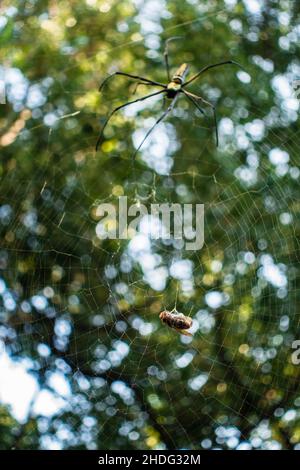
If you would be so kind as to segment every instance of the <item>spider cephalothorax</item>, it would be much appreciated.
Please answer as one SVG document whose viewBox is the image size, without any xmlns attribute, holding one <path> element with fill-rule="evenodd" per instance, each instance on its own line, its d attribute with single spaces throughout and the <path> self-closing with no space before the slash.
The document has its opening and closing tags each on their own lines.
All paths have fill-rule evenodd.
<svg viewBox="0 0 300 470">
<path fill-rule="evenodd" d="M 156 126 L 160 122 L 171 112 L 180 94 L 182 94 L 186 96 L 203 115 L 204 113 L 203 109 L 200 107 L 199 102 L 212 108 L 214 114 L 214 118 L 216 131 L 216 144 L 218 147 L 218 135 L 217 120 L 215 106 L 201 97 L 186 90 L 185 87 L 197 79 L 203 73 L 211 68 L 227 64 L 234 64 L 242 68 L 236 61 L 229 60 L 206 66 L 188 80 L 186 78 L 188 71 L 188 66 L 185 62 L 178 68 L 171 79 L 170 74 L 168 56 L 168 45 L 170 41 L 177 38 L 169 38 L 166 42 L 164 54 L 167 73 L 168 83 L 166 84 L 162 83 L 146 78 L 122 72 L 116 72 L 105 79 L 100 86 L 99 90 L 101 90 L 104 84 L 111 78 L 116 75 L 120 75 L 137 80 L 138 84 L 142 84 L 150 86 L 156 86 L 162 88 L 161 90 L 155 92 L 140 98 L 134 100 L 119 106 L 112 111 L 106 120 L 96 143 L 96 152 L 102 139 L 104 129 L 112 116 L 115 112 L 129 105 L 163 93 L 171 102 L 167 108 L 148 131 L 140 144 L 134 153 L 134 157 L 140 149 L 145 141 Z"/>
</svg>

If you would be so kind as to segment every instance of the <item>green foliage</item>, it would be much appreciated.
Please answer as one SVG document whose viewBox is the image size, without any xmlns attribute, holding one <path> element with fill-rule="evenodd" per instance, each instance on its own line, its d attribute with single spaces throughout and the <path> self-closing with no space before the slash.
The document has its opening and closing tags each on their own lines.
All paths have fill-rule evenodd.
<svg viewBox="0 0 300 470">
<path fill-rule="evenodd" d="M 244 2 L 201 1 L 139 2 L 104 0 L 68 1 L 2 1 L 0 12 L 7 22 L 0 31 L 1 64 L 16 75 L 8 89 L 7 103 L 0 106 L 1 243 L 0 266 L 7 294 L 13 298 L 16 308 L 1 307 L 1 336 L 7 352 L 15 360 L 28 358 L 41 390 L 52 390 L 50 375 L 60 372 L 73 391 L 59 411 L 47 417 L 31 413 L 20 434 L 16 420 L 1 408 L 0 439 L 2 448 L 46 448 L 51 440 L 59 448 L 117 449 L 231 447 L 247 442 L 250 446 L 293 448 L 299 441 L 299 366 L 291 364 L 292 342 L 299 337 L 299 121 L 297 112 L 276 87 L 276 77 L 283 76 L 291 82 L 299 72 L 298 2 L 265 1 L 260 15 L 251 13 Z M 186 60 L 194 73 L 205 65 L 232 58 L 244 65 L 251 79 L 230 66 L 214 69 L 190 86 L 193 91 L 216 103 L 221 125 L 221 147 L 215 148 L 213 121 L 208 108 L 205 119 L 181 98 L 174 113 L 160 126 L 161 136 L 168 135 L 167 155 L 174 162 L 169 175 L 155 170 L 143 159 L 150 151 L 147 145 L 134 164 L 132 134 L 161 112 L 161 101 L 145 107 L 133 117 L 117 113 L 105 130 L 105 139 L 97 155 L 94 150 L 97 136 L 108 112 L 131 98 L 135 85 L 124 77 L 113 78 L 100 96 L 98 85 L 108 73 L 119 70 L 166 82 L 162 52 L 165 38 L 176 35 L 183 37 L 170 45 L 170 61 L 173 68 Z M 205 203 L 205 245 L 201 251 L 191 252 L 155 241 L 151 249 L 159 258 L 159 267 L 169 270 L 164 290 L 153 289 L 137 259 L 130 259 L 126 240 L 101 240 L 96 236 L 97 208 L 100 202 L 114 202 L 124 193 L 130 202 Z M 190 343 L 159 323 L 158 315 L 163 308 L 173 309 L 177 301 L 177 309 L 192 316 L 199 327 Z M 192 261 L 192 280 L 180 281 L 169 272 L 173 261 L 181 259 Z M 278 148 L 289 155 L 289 161 L 282 165 L 271 163 L 270 150 Z M 263 272 L 268 261 L 275 269 L 280 281 L 272 283 Z M 206 296 L 214 291 L 222 295 L 222 305 L 213 307 Z M 148 86 L 139 86 L 135 97 L 149 92 Z M 151 324 L 152 332 L 145 335 L 140 325 Z M 187 356 L 193 359 L 182 368 L 179 359 Z M 116 276 L 107 276 L 107 267 L 113 265 Z M 229 440 L 230 432 L 238 438 L 234 444 Z M 127 347 L 127 353 L 122 359 L 117 355 Z M 40 295 L 43 308 L 33 299 Z"/>
<path fill-rule="evenodd" d="M 0 411 L 0 435 L 1 437 L 0 450 L 17 449 L 32 449 L 37 448 L 39 441 L 39 434 L 37 430 L 37 424 L 35 419 L 28 419 L 26 423 L 22 424 L 18 423 L 10 414 L 8 408 L 1 406 Z"/>
</svg>

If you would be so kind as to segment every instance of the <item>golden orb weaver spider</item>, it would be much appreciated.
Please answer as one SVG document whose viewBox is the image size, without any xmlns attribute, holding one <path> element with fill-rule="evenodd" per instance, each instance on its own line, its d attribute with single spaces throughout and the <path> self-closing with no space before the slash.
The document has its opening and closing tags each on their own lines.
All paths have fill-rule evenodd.
<svg viewBox="0 0 300 470">
<path fill-rule="evenodd" d="M 110 79 L 117 75 L 124 76 L 138 81 L 137 85 L 142 84 L 150 86 L 156 86 L 163 89 L 139 98 L 128 102 L 115 108 L 109 115 L 102 128 L 96 144 L 96 152 L 98 149 L 99 145 L 102 140 L 104 130 L 112 116 L 119 110 L 134 103 L 140 102 L 157 95 L 162 94 L 171 101 L 170 105 L 166 109 L 147 132 L 145 136 L 134 153 L 133 158 L 134 158 L 146 140 L 157 125 L 172 111 L 179 96 L 182 94 L 187 97 L 202 114 L 205 114 L 203 110 L 198 103 L 199 102 L 210 107 L 213 111 L 216 134 L 216 147 L 219 142 L 217 119 L 215 106 L 201 97 L 186 90 L 185 87 L 199 78 L 203 73 L 212 68 L 228 64 L 236 65 L 243 69 L 241 65 L 233 60 L 229 60 L 206 66 L 186 81 L 186 78 L 189 68 L 188 64 L 184 63 L 179 66 L 173 76 L 170 75 L 168 46 L 171 41 L 180 37 L 173 37 L 166 40 L 164 52 L 164 57 L 167 75 L 168 83 L 164 84 L 150 79 L 118 71 L 108 76 L 100 85 L 99 91 L 101 91 L 105 83 Z"/>
</svg>

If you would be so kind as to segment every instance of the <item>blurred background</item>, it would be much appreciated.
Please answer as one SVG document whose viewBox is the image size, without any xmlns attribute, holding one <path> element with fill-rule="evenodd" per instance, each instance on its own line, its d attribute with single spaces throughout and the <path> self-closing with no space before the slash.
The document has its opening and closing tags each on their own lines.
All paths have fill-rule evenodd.
<svg viewBox="0 0 300 470">
<path fill-rule="evenodd" d="M 2 1 L 0 7 L 0 78 L 2 94 L 0 108 L 1 185 L 0 194 L 1 241 L 0 258 L 0 449 L 300 449 L 299 392 L 300 366 L 292 360 L 293 342 L 299 339 L 299 108 L 297 81 L 299 77 L 300 2 L 283 0 L 132 0 L 49 0 Z M 186 251 L 180 241 L 150 240 L 148 226 L 142 222 L 130 240 L 102 240 L 99 236 L 98 206 L 105 201 L 115 204 L 121 195 L 127 196 L 130 204 L 171 202 L 205 204 L 205 244 L 200 251 Z M 193 74 L 207 64 L 233 59 L 244 65 L 245 71 L 229 65 L 210 70 L 189 88 L 218 106 L 220 144 L 216 149 L 213 117 L 209 107 L 203 117 L 187 100 L 180 98 L 173 113 L 157 127 L 133 161 L 133 152 L 162 110 L 162 99 L 155 97 L 116 113 L 106 130 L 104 139 L 97 154 L 94 149 L 101 126 L 113 108 L 157 89 L 146 86 L 135 87 L 134 80 L 115 76 L 99 94 L 99 82 L 117 70 L 167 82 L 163 53 L 166 38 L 181 36 L 170 43 L 170 70 L 187 61 Z M 185 337 L 161 324 L 158 316 L 161 310 L 174 308 L 193 318 L 193 338 Z"/>
</svg>

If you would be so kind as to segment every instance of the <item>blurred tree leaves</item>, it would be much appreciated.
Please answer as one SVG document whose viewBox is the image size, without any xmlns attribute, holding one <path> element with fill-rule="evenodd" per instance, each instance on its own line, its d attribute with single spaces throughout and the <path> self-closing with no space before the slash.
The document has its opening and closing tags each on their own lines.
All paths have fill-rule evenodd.
<svg viewBox="0 0 300 470">
<path fill-rule="evenodd" d="M 0 106 L 1 183 L 1 277 L 3 283 L 0 333 L 7 353 L 14 359 L 30 358 L 30 371 L 41 387 L 60 395 L 50 378 L 60 373 L 72 389 L 62 408 L 46 418 L 36 411 L 22 429 L 22 435 L 6 433 L 18 425 L 3 407 L 0 429 L 3 448 L 31 448 L 42 447 L 118 449 L 133 448 L 235 448 L 239 446 L 266 448 L 293 448 L 299 441 L 299 369 L 291 363 L 292 341 L 298 338 L 299 274 L 299 146 L 297 106 L 279 93 L 273 80 L 284 75 L 289 82 L 299 73 L 297 30 L 299 14 L 296 2 L 263 1 L 261 11 L 254 13 L 247 2 L 177 2 L 140 2 L 96 0 L 70 2 L 38 1 L 1 3 L 1 61 L 7 84 L 7 103 Z M 101 95 L 97 91 L 103 77 L 117 69 L 166 82 L 166 74 L 162 58 L 163 41 L 174 34 L 183 36 L 170 47 L 171 69 L 187 60 L 195 72 L 204 65 L 232 58 L 243 64 L 251 78 L 228 66 L 206 74 L 190 88 L 217 104 L 222 138 L 220 148 L 216 150 L 212 116 L 201 117 L 182 99 L 173 114 L 161 127 L 161 140 L 167 136 L 166 154 L 173 164 L 169 175 L 143 160 L 149 154 L 159 169 L 159 162 L 147 147 L 133 166 L 133 133 L 161 111 L 161 102 L 152 103 L 133 115 L 118 113 L 107 128 L 101 150 L 95 155 L 94 147 L 101 126 L 110 110 L 132 98 L 133 83 L 121 76 L 111 80 Z M 99 240 L 96 235 L 96 207 L 102 202 L 116 202 L 116 197 L 125 194 L 131 202 L 205 203 L 205 247 L 199 252 L 187 252 L 179 247 L 156 243 L 151 247 L 159 258 L 158 268 L 167 269 L 166 289 L 154 289 L 137 259 L 128 255 L 127 241 Z M 159 324 L 158 313 L 164 308 L 174 309 L 177 296 L 177 309 L 193 316 L 198 328 L 191 343 Z M 171 274 L 172 263 L 181 259 L 192 261 L 192 282 Z M 268 156 L 274 147 L 288 153 L 289 163 L 274 165 Z M 135 97 L 148 93 L 148 87 L 138 87 Z M 275 279 L 268 275 L 271 265 Z"/>
</svg>

